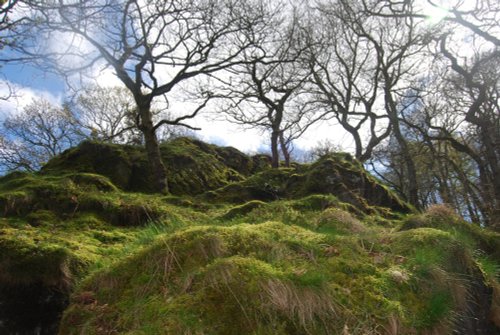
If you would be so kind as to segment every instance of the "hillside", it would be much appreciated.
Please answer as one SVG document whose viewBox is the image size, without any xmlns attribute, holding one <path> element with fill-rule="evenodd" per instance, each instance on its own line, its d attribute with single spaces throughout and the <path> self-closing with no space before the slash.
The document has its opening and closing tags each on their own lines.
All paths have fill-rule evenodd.
<svg viewBox="0 0 500 335">
<path fill-rule="evenodd" d="M 161 151 L 168 169 L 171 195 L 152 194 L 146 155 L 137 147 L 85 142 L 48 162 L 38 174 L 14 173 L 0 178 L 0 327 L 0 334 L 374 334 L 500 334 L 500 235 L 466 222 L 444 206 L 435 206 L 419 214 L 363 169 L 362 165 L 346 153 L 326 156 L 311 164 L 296 164 L 290 168 L 270 169 L 269 157 L 262 155 L 250 157 L 233 148 L 217 146 L 186 138 L 179 138 L 163 145 Z"/>
</svg>

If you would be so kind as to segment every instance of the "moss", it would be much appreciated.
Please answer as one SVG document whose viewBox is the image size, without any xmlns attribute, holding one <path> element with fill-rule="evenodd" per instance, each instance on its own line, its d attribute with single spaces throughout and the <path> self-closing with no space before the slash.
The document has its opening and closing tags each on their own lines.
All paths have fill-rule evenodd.
<svg viewBox="0 0 500 335">
<path fill-rule="evenodd" d="M 47 210 L 37 210 L 28 214 L 26 217 L 27 222 L 31 225 L 36 227 L 37 226 L 43 225 L 48 226 L 55 225 L 59 219 L 55 213 L 51 211 Z"/>
<path fill-rule="evenodd" d="M 451 295 L 448 292 L 438 291 L 433 293 L 425 306 L 417 317 L 418 321 L 417 328 L 423 329 L 432 327 L 446 319 L 448 317 L 452 310 L 453 303 Z"/>
<path fill-rule="evenodd" d="M 432 228 L 448 232 L 463 243 L 474 249 L 479 249 L 483 253 L 494 259 L 500 259 L 500 234 L 481 228 L 473 223 L 467 222 L 461 218 L 450 208 L 443 205 L 436 205 L 429 208 L 425 213 L 411 215 L 404 219 L 400 228 L 401 231 L 423 228 Z"/>
<path fill-rule="evenodd" d="M 175 192 L 190 194 L 169 196 L 127 192 L 148 188 L 147 163 L 143 152 L 136 147 L 110 146 L 98 150 L 114 152 L 107 168 L 98 171 L 95 158 L 84 159 L 93 144 L 71 150 L 50 164 L 39 174 L 17 173 L 0 178 L 0 251 L 0 320 L 5 315 L 4 292 L 40 291 L 32 296 L 45 301 L 56 291 L 64 293 L 59 301 L 64 309 L 69 291 L 74 291 L 60 328 L 60 334 L 101 333 L 144 334 L 366 334 L 375 331 L 404 334 L 467 332 L 472 328 L 461 320 L 478 320 L 477 325 L 490 330 L 486 315 L 498 306 L 498 294 L 491 291 L 498 283 L 499 235 L 467 223 L 445 208 L 435 207 L 422 214 L 402 214 L 412 210 L 362 169 L 361 164 L 347 155 L 332 155 L 312 164 L 294 164 L 291 168 L 269 169 L 267 156 L 248 157 L 231 148 L 222 148 L 191 139 L 178 139 L 161 146 L 164 157 L 173 157 L 169 168 Z M 119 177 L 108 175 L 113 167 L 123 166 Z M 29 299 L 40 310 L 46 306 Z M 12 306 L 15 296 L 13 292 L 8 303 Z"/>
<path fill-rule="evenodd" d="M 319 193 L 322 194 L 335 194 L 341 201 L 350 203 L 366 212 L 369 205 L 384 206 L 396 211 L 410 211 L 409 207 L 405 204 L 392 192 L 383 186 L 365 171 L 359 162 L 355 160 L 346 160 L 344 155 L 335 154 L 323 157 L 312 165 L 302 176 L 298 176 L 291 186 L 290 192 L 297 194 L 303 195 Z"/>
<path fill-rule="evenodd" d="M 18 234 L 7 231 L 5 229 L 1 231 L 0 249 L 2 252 L 2 258 L 0 262 L 0 282 L 4 285 L 10 285 L 27 284 L 41 282 L 48 286 L 58 286 L 66 289 L 70 284 L 71 276 L 79 266 L 77 259 L 69 250 L 56 243 L 47 243 L 39 244 L 37 238 L 32 238 L 23 234 Z"/>
<path fill-rule="evenodd" d="M 238 206 L 232 208 L 228 211 L 222 216 L 222 219 L 227 220 L 229 220 L 239 216 L 243 216 L 246 215 L 256 209 L 266 205 L 266 203 L 257 200 L 253 200 L 242 205 Z"/>
<path fill-rule="evenodd" d="M 207 190 L 221 187 L 232 181 L 238 181 L 244 179 L 238 170 L 244 175 L 262 168 L 254 167 L 252 159 L 233 148 L 221 148 L 188 138 L 178 138 L 160 145 L 162 158 L 167 170 L 167 175 L 171 193 L 178 195 L 192 195 L 202 193 Z M 42 174 L 55 174 L 81 172 L 99 174 L 107 177 L 120 189 L 128 191 L 151 192 L 154 188 L 150 179 L 149 166 L 146 156 L 142 147 L 107 144 L 87 141 L 74 148 L 67 150 L 61 155 L 48 162 L 42 169 Z"/>
<path fill-rule="evenodd" d="M 42 172 L 46 174 L 55 174 L 80 172 L 100 174 L 109 178 L 114 184 L 123 189 L 127 189 L 135 164 L 132 158 L 140 156 L 139 148 L 136 147 L 85 141 L 77 147 L 69 149 L 52 159 L 42 168 Z"/>
<path fill-rule="evenodd" d="M 173 194 L 200 194 L 207 190 L 217 188 L 226 184 L 230 181 L 243 179 L 238 172 L 223 164 L 218 158 L 215 151 L 209 145 L 201 146 L 200 142 L 185 138 L 178 138 L 161 146 L 162 157 L 167 169 L 170 189 Z"/>
<path fill-rule="evenodd" d="M 111 224 L 126 226 L 133 226 L 144 225 L 150 221 L 159 219 L 167 206 L 161 199 L 147 195 L 118 192 L 117 188 L 104 177 L 86 173 L 75 173 L 59 176 L 33 175 L 24 176 L 14 184 L 19 188 L 15 189 L 12 182 L 6 187 L 7 191 L 0 191 L 0 208 L 3 208 L 3 214 L 8 217 L 19 216 L 24 217 L 34 225 L 38 224 L 55 222 L 59 219 L 72 218 L 81 213 L 95 213 Z"/>
<path fill-rule="evenodd" d="M 286 182 L 293 173 L 293 169 L 287 168 L 281 168 L 279 169 L 270 169 L 253 175 L 243 181 L 230 184 L 222 188 L 204 194 L 203 199 L 216 202 L 244 203 L 252 200 L 269 201 L 277 200 L 286 196 L 285 191 Z"/>
<path fill-rule="evenodd" d="M 308 211 L 318 222 L 327 221 L 337 225 L 351 221 L 342 235 L 318 232 L 278 222 L 267 222 L 259 224 L 239 224 L 229 227 L 203 226 L 182 229 L 154 241 L 152 246 L 87 279 L 75 294 L 71 306 L 65 314 L 62 330 L 65 334 L 77 333 L 82 329 L 97 329 L 104 325 L 121 333 L 134 332 L 168 333 L 173 332 L 194 332 L 225 334 L 238 333 L 307 333 L 324 334 L 341 332 L 343 328 L 369 330 L 389 322 L 389 317 L 399 319 L 403 328 L 423 330 L 452 324 L 452 315 L 459 308 L 453 294 L 454 288 L 447 284 L 452 273 L 468 273 L 472 263 L 460 261 L 447 265 L 453 259 L 468 258 L 466 248 L 449 233 L 429 228 L 391 234 L 389 240 L 385 234 L 379 239 L 390 246 L 385 262 L 374 261 L 383 248 L 364 243 L 349 232 L 354 223 L 363 225 L 347 212 L 335 213 L 333 218 L 326 218 L 323 214 L 340 209 L 332 208 L 322 212 Z M 408 279 L 396 280 L 391 274 L 396 269 Z M 401 259 L 406 260 L 398 266 L 391 265 Z M 254 209 L 272 208 L 275 203 Z M 371 233 L 364 228 L 363 234 Z"/>
<path fill-rule="evenodd" d="M 292 207 L 299 210 L 314 211 L 321 211 L 327 209 L 328 207 L 339 206 L 341 205 L 340 201 L 336 197 L 332 195 L 314 194 L 316 195 L 311 195 L 297 201 L 291 204 Z"/>
<path fill-rule="evenodd" d="M 321 205 L 322 201 L 329 201 L 324 196 L 321 201 L 318 194 L 328 196 L 333 194 L 340 202 L 350 204 L 352 209 L 360 213 L 375 214 L 392 217 L 393 211 L 412 212 L 411 208 L 399 199 L 394 193 L 377 181 L 364 170 L 360 163 L 354 160 L 347 161 L 342 155 L 333 157 L 328 156 L 310 165 L 296 165 L 292 168 L 283 168 L 266 170 L 253 175 L 242 181 L 231 184 L 217 190 L 205 193 L 204 199 L 216 202 L 244 203 L 252 200 L 271 201 L 282 199 L 298 199 L 312 196 L 309 202 L 318 201 L 315 205 Z"/>
<path fill-rule="evenodd" d="M 341 209 L 337 208 L 329 208 L 322 213 L 316 220 L 316 229 L 321 232 L 325 233 L 329 233 L 352 234 L 359 234 L 367 231 L 367 229 L 363 223 L 357 219 L 350 213 Z"/>
<path fill-rule="evenodd" d="M 92 174 L 88 173 L 74 173 L 64 176 L 68 178 L 85 191 L 90 191 L 113 192 L 118 191 L 117 187 L 107 178 L 101 175 Z"/>
<path fill-rule="evenodd" d="M 364 288 L 368 285 L 383 286 L 384 277 L 354 243 L 339 243 L 339 254 L 333 255 L 323 250 L 336 242 L 329 237 L 301 228 L 276 222 L 254 225 L 241 224 L 231 227 L 196 227 L 182 230 L 157 242 L 151 247 L 125 262 L 86 281 L 74 298 L 72 308 L 66 313 L 62 329 L 69 331 L 75 324 L 96 327 L 104 322 L 112 322 L 110 326 L 122 332 L 141 332 L 148 324 L 154 332 L 185 331 L 224 334 L 262 332 L 269 335 L 279 328 L 284 334 L 309 332 L 320 334 L 334 333 L 342 330 L 346 322 L 354 322 L 347 316 L 353 313 L 359 317 L 377 306 L 381 317 L 390 311 L 397 313 L 400 308 L 398 304 L 386 298 L 380 290 L 375 288 L 368 296 Z M 80 302 L 82 292 L 91 292 L 97 302 L 90 305 Z M 365 330 L 375 326 L 376 319 L 366 321 Z M 104 315 L 98 306 L 107 306 Z M 91 312 L 100 310 L 99 316 Z M 161 294 L 168 294 L 166 300 Z"/>
</svg>

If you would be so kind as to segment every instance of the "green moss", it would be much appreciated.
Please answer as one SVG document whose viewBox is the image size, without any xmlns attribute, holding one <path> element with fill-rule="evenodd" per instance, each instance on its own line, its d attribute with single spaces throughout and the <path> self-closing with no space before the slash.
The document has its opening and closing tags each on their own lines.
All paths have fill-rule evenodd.
<svg viewBox="0 0 500 335">
<path fill-rule="evenodd" d="M 0 282 L 9 285 L 27 284 L 40 282 L 50 286 L 58 286 L 62 288 L 66 288 L 70 285 L 72 274 L 76 272 L 81 265 L 76 257 L 66 248 L 55 241 L 51 243 L 42 243 L 42 238 L 31 235 L 28 233 L 22 233 L 3 229 L 0 233 L 2 237 L 0 241 L 0 249 L 2 253 L 2 257 L 0 263 Z"/>
<path fill-rule="evenodd" d="M 455 238 L 472 249 L 479 249 L 483 253 L 494 259 L 500 259 L 500 234 L 487 230 L 481 228 L 473 223 L 467 222 L 461 218 L 452 210 L 448 207 L 441 205 L 435 205 L 422 214 L 411 215 L 403 220 L 400 230 L 402 231 L 423 228 L 432 228 L 448 232 Z"/>
<path fill-rule="evenodd" d="M 244 203 L 252 200 L 269 201 L 277 200 L 286 196 L 285 192 L 286 184 L 289 178 L 293 173 L 293 169 L 289 168 L 282 168 L 278 169 L 270 169 L 255 174 L 240 182 L 233 183 L 212 192 L 208 192 L 204 195 L 204 199 L 212 201 L 236 203 Z"/>
<path fill-rule="evenodd" d="M 30 225 L 35 226 L 45 225 L 46 226 L 51 226 L 56 225 L 59 219 L 55 213 L 51 211 L 47 210 L 37 210 L 30 213 L 26 216 L 26 220 L 28 221 Z"/>
<path fill-rule="evenodd" d="M 312 211 L 321 211 L 326 209 L 329 207 L 337 206 L 341 206 L 341 202 L 333 195 L 313 194 L 297 201 L 291 204 L 292 207 L 299 210 Z"/>
<path fill-rule="evenodd" d="M 178 139 L 161 146 L 163 155 L 171 158 L 169 169 L 174 195 L 168 196 L 129 192 L 125 190 L 148 190 L 147 160 L 139 148 L 97 144 L 83 144 L 51 162 L 40 174 L 16 173 L 0 178 L 0 209 L 4 214 L 0 221 L 0 284 L 35 283 L 74 291 L 60 329 L 60 334 L 101 333 L 139 334 L 339 334 L 364 334 L 383 329 L 402 334 L 431 333 L 452 333 L 456 315 L 472 316 L 467 299 L 474 294 L 473 288 L 498 285 L 499 234 L 468 224 L 445 208 L 434 208 L 422 214 L 400 214 L 411 209 L 362 169 L 361 164 L 347 155 L 332 155 L 312 164 L 294 164 L 292 168 L 269 169 L 267 156 L 248 157 L 231 148 L 221 148 L 191 139 Z M 107 167 L 99 167 L 97 158 L 88 156 L 98 146 L 103 154 L 110 152 L 111 158 L 102 158 Z M 111 175 L 116 168 L 118 176 Z"/>
<path fill-rule="evenodd" d="M 417 317 L 417 328 L 423 329 L 430 328 L 446 320 L 452 310 L 453 303 L 451 295 L 448 292 L 438 291 L 433 293 L 428 301 L 425 306 Z"/>
<path fill-rule="evenodd" d="M 324 233 L 337 234 L 337 233 L 344 234 L 360 234 L 366 231 L 367 229 L 363 223 L 357 219 L 350 213 L 346 211 L 339 208 L 329 208 L 319 215 L 315 222 L 316 224 L 316 229 L 320 232 Z"/>
<path fill-rule="evenodd" d="M 500 262 L 491 258 L 487 256 L 482 253 L 477 253 L 476 255 L 476 259 L 479 264 L 480 267 L 484 274 L 491 280 L 496 281 L 500 281 Z"/>
<path fill-rule="evenodd" d="M 154 331 L 196 331 L 221 334 L 259 332 L 271 334 L 273 329 L 282 329 L 284 333 L 309 332 L 320 334 L 341 331 L 351 312 L 360 317 L 372 309 L 378 309 L 381 318 L 390 312 L 399 313 L 400 305 L 384 296 L 382 289 L 386 282 L 383 273 L 376 269 L 355 240 L 332 240 L 329 236 L 312 232 L 306 229 L 276 222 L 250 225 L 242 224 L 231 227 L 196 227 L 184 229 L 155 242 L 153 246 L 125 262 L 86 281 L 79 292 L 93 292 L 100 305 L 107 306 L 109 313 L 91 316 L 84 311 L 95 307 L 75 302 L 65 317 L 64 329 L 69 329 L 67 322 L 80 323 L 73 320 L 85 314 L 86 324 L 96 325 L 120 315 L 113 327 L 122 326 L 121 332 L 143 332 L 145 325 L 153 325 Z M 338 254 L 330 254 L 327 247 L 338 244 Z M 367 329 L 374 326 L 375 320 L 365 320 Z M 160 298 L 159 292 L 165 291 L 170 299 Z M 162 316 L 151 312 L 151 303 L 156 311 L 162 310 Z M 366 287 L 372 287 L 370 294 L 366 294 Z M 77 293 L 74 299 L 80 299 Z"/>
<path fill-rule="evenodd" d="M 242 174 L 247 174 L 260 168 L 255 167 L 251 158 L 234 149 L 228 148 L 221 148 L 188 138 L 178 138 L 160 145 L 160 149 L 163 161 L 166 167 L 170 190 L 175 195 L 194 195 L 223 186 L 233 181 L 243 180 Z M 154 188 L 150 178 L 149 165 L 144 150 L 137 146 L 128 146 L 91 142 L 84 142 L 77 147 L 68 150 L 61 155 L 53 159 L 43 167 L 42 173 L 50 175 L 59 175 L 63 173 L 83 172 L 102 175 L 107 177 L 122 190 L 130 191 L 151 192 Z"/>
<path fill-rule="evenodd" d="M 266 205 L 266 203 L 257 200 L 253 200 L 242 205 L 238 206 L 232 208 L 228 211 L 222 216 L 222 219 L 227 220 L 233 219 L 233 218 L 246 215 L 256 209 Z"/>
<path fill-rule="evenodd" d="M 77 147 L 67 150 L 62 154 L 52 159 L 42 168 L 42 172 L 46 174 L 54 174 L 82 172 L 99 174 L 108 177 L 114 184 L 123 189 L 127 189 L 129 183 L 133 173 L 135 165 L 140 159 L 137 158 L 141 156 L 139 147 L 100 143 L 87 141 L 82 143 Z"/>
<path fill-rule="evenodd" d="M 413 210 L 398 198 L 394 193 L 377 181 L 364 170 L 359 162 L 353 160 L 349 161 L 341 157 L 332 157 L 328 156 L 310 165 L 301 165 L 295 164 L 293 168 L 269 169 L 253 175 L 242 181 L 231 184 L 205 194 L 204 199 L 217 202 L 245 203 L 252 200 L 271 201 L 282 199 L 308 199 L 303 201 L 305 206 L 328 206 L 328 202 L 340 202 L 349 204 L 351 208 L 359 213 L 377 214 L 391 217 L 393 213 L 385 208 L 389 208 L 394 211 L 409 212 Z M 335 196 L 339 201 L 334 200 L 331 195 Z"/>
</svg>

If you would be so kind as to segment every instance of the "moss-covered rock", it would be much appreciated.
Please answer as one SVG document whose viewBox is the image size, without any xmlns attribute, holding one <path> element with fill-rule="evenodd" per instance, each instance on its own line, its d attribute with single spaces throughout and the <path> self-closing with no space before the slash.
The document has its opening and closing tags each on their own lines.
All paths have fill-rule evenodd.
<svg viewBox="0 0 500 335">
<path fill-rule="evenodd" d="M 346 155 L 339 154 L 334 156 L 326 156 L 311 165 L 296 165 L 292 168 L 269 169 L 255 174 L 242 181 L 233 183 L 216 190 L 208 192 L 204 195 L 204 199 L 211 201 L 242 203 L 252 200 L 270 201 L 280 199 L 298 199 L 317 194 L 332 195 L 338 198 L 340 202 L 350 204 L 353 210 L 361 213 L 378 214 L 385 215 L 384 211 L 379 211 L 378 208 L 387 208 L 393 211 L 406 213 L 414 210 L 409 205 L 399 199 L 397 195 L 378 181 L 366 171 L 358 161 L 351 159 L 345 159 Z"/>
<path fill-rule="evenodd" d="M 215 189 L 234 181 L 242 180 L 243 178 L 237 171 L 224 164 L 217 154 L 213 147 L 207 144 L 187 138 L 179 138 L 161 145 L 162 157 L 167 170 L 169 186 L 171 193 L 177 195 L 183 194 L 194 195 L 203 193 L 207 190 Z"/>
<path fill-rule="evenodd" d="M 235 182 L 216 190 L 207 192 L 203 195 L 202 199 L 217 202 L 242 203 L 253 200 L 268 201 L 278 200 L 285 197 L 285 193 L 284 192 L 286 184 L 290 177 L 294 172 L 294 170 L 290 168 L 281 168 L 277 169 L 269 169 L 255 174 L 240 182 Z"/>
<path fill-rule="evenodd" d="M 246 215 L 256 209 L 261 207 L 266 206 L 266 203 L 258 200 L 252 200 L 242 205 L 234 207 L 227 211 L 222 217 L 222 219 L 232 219 L 237 217 Z"/>
<path fill-rule="evenodd" d="M 264 155 L 248 156 L 231 147 L 220 147 L 189 138 L 178 138 L 161 145 L 161 153 L 167 172 L 170 190 L 173 195 L 198 195 L 206 192 L 204 199 L 221 202 L 242 203 L 254 200 L 268 201 L 280 199 L 298 199 L 313 194 L 333 194 L 343 202 L 350 204 L 362 212 L 369 213 L 377 212 L 376 207 L 385 207 L 394 211 L 405 212 L 411 211 L 410 207 L 402 201 L 391 191 L 366 172 L 360 163 L 347 154 L 338 154 L 326 156 L 311 165 L 294 164 L 292 168 L 270 169 L 269 157 Z M 107 177 L 122 190 L 148 192 L 153 189 L 145 153 L 140 147 L 115 145 L 91 142 L 84 142 L 79 146 L 69 150 L 52 160 L 42 169 L 42 173 L 53 174 L 83 172 L 100 174 Z"/>
<path fill-rule="evenodd" d="M 220 147 L 189 138 L 178 138 L 160 145 L 160 149 L 163 161 L 166 167 L 170 190 L 172 194 L 181 195 L 190 195 L 199 194 L 211 189 L 215 189 L 234 181 L 240 181 L 245 176 L 264 169 L 270 166 L 263 156 L 249 157 L 232 147 Z M 57 174 L 73 172 L 84 172 L 98 174 L 108 177 L 114 184 L 123 190 L 130 191 L 149 192 L 153 190 L 146 154 L 142 147 L 109 144 L 85 141 L 77 147 L 70 149 L 48 162 L 42 169 L 43 174 Z"/>
<path fill-rule="evenodd" d="M 10 177 L 6 183 L 0 183 L 0 209 L 5 217 L 22 217 L 28 220 L 31 224 L 36 225 L 56 218 L 65 219 L 72 218 L 81 213 L 95 213 L 112 225 L 133 226 L 143 225 L 160 217 L 162 204 L 161 200 L 153 196 L 132 194 L 119 192 L 115 186 L 105 177 L 98 175 L 86 173 L 71 173 L 59 176 L 49 175 L 23 174 L 16 178 Z"/>
<path fill-rule="evenodd" d="M 59 175 L 63 173 L 83 172 L 97 174 L 108 177 L 115 185 L 123 189 L 130 189 L 129 185 L 134 183 L 139 178 L 143 184 L 148 184 L 146 177 L 148 174 L 144 167 L 145 159 L 144 154 L 139 147 L 85 141 L 76 147 L 67 150 L 60 155 L 50 160 L 42 169 L 42 173 Z"/>
<path fill-rule="evenodd" d="M 297 196 L 304 196 L 310 194 L 333 194 L 343 201 L 349 203 L 358 208 L 364 211 L 369 211 L 371 206 L 379 206 L 389 208 L 394 211 L 407 212 L 411 210 L 408 205 L 403 202 L 393 192 L 383 185 L 367 172 L 359 162 L 353 159 L 347 159 L 345 155 L 338 154 L 323 157 L 311 165 L 310 168 L 301 175 L 295 176 L 288 186 L 288 192 Z"/>
</svg>

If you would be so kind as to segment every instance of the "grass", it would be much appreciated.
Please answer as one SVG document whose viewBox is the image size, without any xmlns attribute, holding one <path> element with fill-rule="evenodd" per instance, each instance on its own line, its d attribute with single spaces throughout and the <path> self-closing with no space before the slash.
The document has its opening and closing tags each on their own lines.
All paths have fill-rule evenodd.
<svg viewBox="0 0 500 335">
<path fill-rule="evenodd" d="M 344 156 L 305 166 L 252 173 L 261 169 L 258 161 L 230 156 L 231 149 L 220 149 L 187 140 L 181 144 L 201 157 L 216 155 L 218 163 L 226 162 L 242 179 L 226 185 L 225 178 L 220 179 L 222 187 L 202 195 L 182 196 L 161 196 L 123 191 L 104 176 L 86 172 L 32 174 L 20 173 L 0 178 L 0 207 L 4 215 L 0 220 L 0 284 L 41 282 L 48 287 L 60 287 L 72 292 L 70 305 L 64 312 L 60 334 L 381 334 L 451 333 L 455 316 L 464 313 L 470 288 L 463 278 L 498 287 L 500 243 L 499 235 L 468 224 L 445 207 L 435 207 L 424 213 L 397 213 L 379 204 L 371 204 L 358 197 L 351 200 L 325 192 L 321 194 L 304 194 L 321 185 L 322 168 L 329 167 L 349 174 L 351 179 L 364 178 L 357 163 Z M 182 148 L 170 147 L 164 154 L 183 156 Z M 404 207 L 397 199 L 390 196 L 381 202 Z M 366 177 L 379 196 L 389 194 L 379 190 L 376 181 Z M 128 154 L 124 151 L 117 156 L 127 160 Z"/>
</svg>

